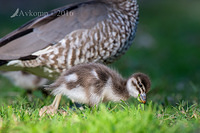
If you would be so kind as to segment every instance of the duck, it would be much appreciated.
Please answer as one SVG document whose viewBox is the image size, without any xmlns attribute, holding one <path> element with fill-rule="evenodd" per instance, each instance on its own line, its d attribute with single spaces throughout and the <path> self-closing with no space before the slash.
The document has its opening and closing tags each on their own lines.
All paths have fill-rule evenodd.
<svg viewBox="0 0 200 133">
<path fill-rule="evenodd" d="M 52 80 L 56 79 L 65 71 L 76 65 L 93 62 L 107 64 L 112 63 L 124 54 L 130 47 L 133 43 L 136 33 L 139 20 L 139 8 L 137 0 L 87 0 L 83 2 L 74 3 L 55 9 L 33 19 L 7 35 L 0 39 L 0 71 L 23 71 Z M 56 95 L 54 101 L 49 107 L 57 110 L 62 95 Z"/>
<path fill-rule="evenodd" d="M 138 98 L 139 101 L 145 104 L 146 102 L 146 94 L 149 92 L 151 85 L 150 77 L 143 73 L 139 72 L 133 73 L 128 79 L 124 79 L 118 72 L 102 64 L 96 63 L 89 63 L 87 64 L 83 64 L 75 66 L 70 69 L 66 71 L 53 83 L 46 87 L 46 89 L 50 91 L 54 95 L 64 95 L 66 96 L 70 99 L 78 103 L 84 104 L 88 104 L 90 107 L 97 106 L 102 102 L 106 102 L 110 101 L 114 102 L 118 102 L 122 100 L 125 101 L 131 97 Z"/>
</svg>

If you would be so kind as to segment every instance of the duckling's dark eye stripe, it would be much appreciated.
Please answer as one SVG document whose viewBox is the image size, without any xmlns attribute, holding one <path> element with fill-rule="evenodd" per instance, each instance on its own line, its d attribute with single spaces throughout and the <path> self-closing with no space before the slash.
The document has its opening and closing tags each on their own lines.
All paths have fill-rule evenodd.
<svg viewBox="0 0 200 133">
<path fill-rule="evenodd" d="M 141 84 L 140 88 L 141 88 L 144 93 L 145 91 L 145 89 L 143 84 L 141 83 L 139 84 Z"/>
<path fill-rule="evenodd" d="M 139 89 L 140 94 L 141 94 L 143 90 L 142 90 L 140 86 L 139 88 L 139 81 L 140 80 L 136 79 L 137 84 L 136 85 L 138 91 Z"/>
<path fill-rule="evenodd" d="M 146 92 L 145 88 L 140 78 L 138 76 L 137 82 L 138 80 L 138 84 L 142 91 L 142 92 Z M 143 87 L 140 87 L 140 83 L 142 86 Z"/>
<path fill-rule="evenodd" d="M 141 91 L 138 87 L 134 82 L 133 80 L 132 83 L 136 88 L 137 91 L 138 89 L 139 93 L 141 93 Z"/>
</svg>

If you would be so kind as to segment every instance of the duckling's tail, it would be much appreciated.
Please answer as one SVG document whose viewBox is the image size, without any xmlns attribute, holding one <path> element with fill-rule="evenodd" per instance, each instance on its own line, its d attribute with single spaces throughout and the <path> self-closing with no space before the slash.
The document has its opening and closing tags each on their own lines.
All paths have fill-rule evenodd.
<svg viewBox="0 0 200 133">
<path fill-rule="evenodd" d="M 51 91 L 55 88 L 57 87 L 53 84 L 55 83 L 53 83 L 49 85 L 43 85 L 43 86 L 45 90 Z"/>
<path fill-rule="evenodd" d="M 53 83 L 49 85 L 44 85 L 44 89 L 48 91 L 51 91 L 51 94 L 56 95 L 61 93 L 57 90 L 60 90 L 58 89 L 59 85 L 55 83 Z"/>
</svg>

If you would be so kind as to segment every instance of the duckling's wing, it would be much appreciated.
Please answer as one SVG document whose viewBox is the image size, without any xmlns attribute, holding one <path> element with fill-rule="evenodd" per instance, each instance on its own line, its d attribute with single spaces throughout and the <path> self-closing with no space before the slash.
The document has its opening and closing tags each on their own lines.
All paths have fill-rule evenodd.
<svg viewBox="0 0 200 133">
<path fill-rule="evenodd" d="M 27 59 L 32 58 L 36 58 L 30 55 L 36 52 L 49 46 L 49 45 L 53 45 L 57 43 L 62 39 L 68 34 L 76 30 L 81 29 L 88 29 L 92 27 L 102 20 L 106 19 L 107 15 L 107 10 L 106 6 L 102 3 L 96 0 L 90 0 L 90 1 L 79 3 L 69 5 L 54 10 L 43 16 L 36 18 L 14 31 L 4 37 L 0 39 L 0 63 L 4 60 L 13 60 L 23 58 Z"/>
</svg>

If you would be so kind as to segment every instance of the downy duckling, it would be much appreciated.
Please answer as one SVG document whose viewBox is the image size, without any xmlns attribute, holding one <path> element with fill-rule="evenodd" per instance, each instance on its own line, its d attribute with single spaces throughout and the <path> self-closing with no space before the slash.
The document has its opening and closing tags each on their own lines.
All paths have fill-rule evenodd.
<svg viewBox="0 0 200 133">
<path fill-rule="evenodd" d="M 20 71 L 0 71 L 0 77 L 1 75 L 11 81 L 12 84 L 21 88 L 25 90 L 26 90 L 26 91 L 25 95 L 26 94 L 29 101 L 33 101 L 33 92 L 36 90 L 40 90 L 45 96 L 49 95 L 45 89 L 44 91 L 44 85 L 48 83 L 49 82 L 51 82 L 48 79 L 42 78 L 32 74 L 26 72 Z M 1 87 L 0 89 L 1 91 Z"/>
<path fill-rule="evenodd" d="M 146 94 L 150 89 L 151 84 L 150 80 L 148 76 L 142 73 L 135 73 L 127 79 L 122 78 L 120 74 L 104 65 L 95 63 L 91 63 L 89 64 L 84 64 L 75 66 L 63 73 L 54 83 L 50 85 L 45 89 L 50 90 L 51 90 L 54 95 L 56 95 L 60 94 L 65 95 L 72 100 L 76 102 L 81 103 L 87 104 L 91 106 L 98 105 L 101 101 L 103 102 L 110 101 L 117 102 L 121 100 L 126 100 L 131 96 L 136 98 L 138 97 L 140 102 L 145 103 L 146 103 Z"/>
<path fill-rule="evenodd" d="M 49 82 L 47 79 L 36 76 L 32 74 L 26 73 L 28 72 L 18 71 L 9 71 L 3 72 L 5 71 L 0 71 L 0 75 L 1 75 L 5 77 L 11 81 L 14 85 L 26 90 L 28 91 L 26 92 L 31 92 L 37 89 L 38 88 L 44 87 L 42 86 L 46 84 Z"/>
</svg>

